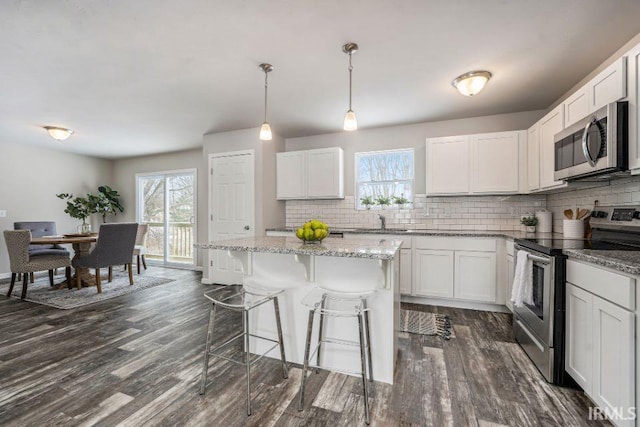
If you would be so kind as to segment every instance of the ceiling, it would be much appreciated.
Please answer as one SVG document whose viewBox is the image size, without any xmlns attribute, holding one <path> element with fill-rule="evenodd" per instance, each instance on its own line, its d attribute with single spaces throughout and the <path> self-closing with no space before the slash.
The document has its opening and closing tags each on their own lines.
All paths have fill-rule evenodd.
<svg viewBox="0 0 640 427">
<path fill-rule="evenodd" d="M 270 121 L 275 132 L 286 138 L 340 131 L 347 106 L 347 57 L 340 48 L 348 40 L 361 44 L 354 58 L 354 105 L 360 128 L 364 128 L 458 118 L 546 108 L 640 30 L 640 1 L 636 0 L 439 0 L 267 0 L 68 0 L 32 1 L 2 0 L 0 10 L 0 142 L 30 144 L 106 158 L 117 158 L 200 147 L 203 133 L 257 127 L 263 120 L 263 76 L 257 64 L 267 61 L 276 67 L 270 75 Z M 495 75 L 483 92 L 473 98 L 462 97 L 449 84 L 454 77 L 472 69 L 488 69 Z M 77 133 L 64 143 L 54 141 L 41 128 L 44 124 L 73 128 Z"/>
</svg>

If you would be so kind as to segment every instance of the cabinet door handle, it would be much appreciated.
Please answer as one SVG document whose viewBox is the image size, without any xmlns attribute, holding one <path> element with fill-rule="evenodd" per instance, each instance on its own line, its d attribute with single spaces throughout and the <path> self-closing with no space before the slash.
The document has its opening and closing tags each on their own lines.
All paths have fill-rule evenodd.
<svg viewBox="0 0 640 427">
<path fill-rule="evenodd" d="M 248 231 L 249 229 L 250 231 L 250 226 L 248 225 L 247 225 L 243 228 Z"/>
</svg>

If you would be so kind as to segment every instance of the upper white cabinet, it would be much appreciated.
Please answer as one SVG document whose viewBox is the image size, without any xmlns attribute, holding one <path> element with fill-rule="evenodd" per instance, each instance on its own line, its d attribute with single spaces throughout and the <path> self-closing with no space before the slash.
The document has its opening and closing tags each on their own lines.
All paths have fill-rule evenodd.
<svg viewBox="0 0 640 427">
<path fill-rule="evenodd" d="M 540 155 L 539 132 L 539 121 L 527 130 L 527 157 L 527 191 L 531 192 L 540 189 Z"/>
<path fill-rule="evenodd" d="M 468 136 L 456 136 L 454 137 L 448 137 L 427 139 L 427 184 L 427 194 L 448 194 L 469 193 L 469 140 Z"/>
<path fill-rule="evenodd" d="M 566 100 L 563 104 L 564 108 L 565 127 L 567 127 L 586 117 L 590 111 L 589 90 L 587 86 L 583 86 Z"/>
<path fill-rule="evenodd" d="M 276 177 L 277 199 L 300 199 L 306 197 L 306 159 L 305 152 L 301 151 L 277 153 L 276 162 Z"/>
<path fill-rule="evenodd" d="M 344 198 L 344 156 L 342 148 L 338 147 L 277 153 L 276 163 L 277 199 L 281 200 L 294 199 L 337 199 Z"/>
<path fill-rule="evenodd" d="M 555 155 L 554 136 L 564 128 L 564 106 L 561 104 L 550 112 L 539 121 L 540 166 L 540 189 L 547 189 L 562 186 L 563 182 L 554 180 L 555 164 Z"/>
<path fill-rule="evenodd" d="M 520 150 L 519 141 L 521 136 L 519 132 L 502 132 L 498 133 L 475 135 L 470 135 L 469 142 L 471 153 L 471 175 L 470 188 L 472 193 L 517 193 L 519 189 L 519 158 Z"/>
<path fill-rule="evenodd" d="M 587 84 L 589 101 L 590 112 L 593 112 L 606 105 L 626 97 L 628 92 L 626 91 L 627 85 L 627 58 L 623 56 L 600 73 Z"/>
<path fill-rule="evenodd" d="M 629 168 L 634 173 L 640 173 L 640 78 L 640 45 L 638 45 L 627 53 L 628 71 L 628 90 L 629 112 Z"/>
<path fill-rule="evenodd" d="M 426 146 L 427 157 L 426 186 L 428 195 L 479 194 L 491 194 L 518 193 L 520 189 L 520 184 L 523 180 L 520 175 L 525 167 L 520 167 L 523 161 L 525 132 L 514 131 L 496 133 L 469 135 L 427 139 Z"/>
</svg>

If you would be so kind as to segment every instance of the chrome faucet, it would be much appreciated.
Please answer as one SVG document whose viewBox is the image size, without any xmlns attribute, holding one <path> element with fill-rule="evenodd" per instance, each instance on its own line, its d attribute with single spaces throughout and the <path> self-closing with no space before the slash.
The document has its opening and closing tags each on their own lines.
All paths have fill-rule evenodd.
<svg viewBox="0 0 640 427">
<path fill-rule="evenodd" d="M 380 214 L 379 217 L 379 218 L 381 222 L 381 230 L 384 231 L 386 230 L 386 220 L 385 216 L 384 216 Z"/>
</svg>

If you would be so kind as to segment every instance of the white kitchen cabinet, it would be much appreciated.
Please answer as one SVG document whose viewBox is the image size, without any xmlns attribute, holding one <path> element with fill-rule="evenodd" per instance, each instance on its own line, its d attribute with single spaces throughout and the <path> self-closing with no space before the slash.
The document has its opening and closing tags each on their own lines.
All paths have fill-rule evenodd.
<svg viewBox="0 0 640 427">
<path fill-rule="evenodd" d="M 555 164 L 555 157 L 554 136 L 559 132 L 563 130 L 564 124 L 564 112 L 563 105 L 561 104 L 550 112 L 539 121 L 540 166 L 540 185 L 541 189 L 549 189 L 562 186 L 563 182 L 554 180 Z"/>
<path fill-rule="evenodd" d="M 414 294 L 421 296 L 452 298 L 454 295 L 454 252 L 443 250 L 424 250 L 420 249 L 415 251 L 414 280 Z"/>
<path fill-rule="evenodd" d="M 276 184 L 278 200 L 303 199 L 339 199 L 344 198 L 344 157 L 343 150 L 339 147 L 277 153 L 276 164 Z"/>
<path fill-rule="evenodd" d="M 448 137 L 427 139 L 427 194 L 431 195 L 442 194 L 448 194 L 469 193 L 470 189 L 469 184 L 469 140 L 468 136 L 457 136 L 453 137 Z"/>
<path fill-rule="evenodd" d="M 484 252 L 455 251 L 454 296 L 456 299 L 460 299 L 494 303 L 496 300 L 496 254 Z"/>
<path fill-rule="evenodd" d="M 527 134 L 527 189 L 529 192 L 539 190 L 540 188 L 540 155 L 539 132 L 539 121 L 528 129 Z"/>
<path fill-rule="evenodd" d="M 412 249 L 401 249 L 400 254 L 400 294 L 410 295 L 413 293 L 412 284 L 412 280 L 413 273 L 412 266 Z"/>
<path fill-rule="evenodd" d="M 619 100 L 627 96 L 627 58 L 623 56 L 609 66 L 590 81 L 587 85 L 588 91 L 590 112 L 594 112 L 600 108 L 608 104 Z"/>
<path fill-rule="evenodd" d="M 277 199 L 298 199 L 306 197 L 306 154 L 302 151 L 277 153 L 276 160 L 276 177 Z"/>
<path fill-rule="evenodd" d="M 340 148 L 330 148 L 326 149 L 307 150 L 307 198 L 318 199 L 344 198 L 344 169 L 343 150 Z"/>
<path fill-rule="evenodd" d="M 519 189 L 519 177 L 520 173 L 519 162 L 520 155 L 519 142 L 521 137 L 519 132 L 502 132 L 469 136 L 469 144 L 471 151 L 471 174 L 470 189 L 473 194 L 490 193 L 517 193 Z"/>
<path fill-rule="evenodd" d="M 519 185 L 524 179 L 524 142 L 525 134 L 521 131 L 467 135 L 426 139 L 426 162 L 427 166 L 426 177 L 426 187 L 428 195 L 484 194 L 515 194 L 525 189 Z"/>
<path fill-rule="evenodd" d="M 587 394 L 604 412 L 628 416 L 627 410 L 636 406 L 635 396 L 636 380 L 636 340 L 635 335 L 636 309 L 636 278 L 628 276 L 594 265 L 569 259 L 567 265 L 565 343 L 565 369 Z M 635 425 L 631 420 L 612 419 L 616 425 Z"/>
<path fill-rule="evenodd" d="M 590 395 L 598 406 L 614 411 L 635 406 L 634 395 L 635 386 L 634 367 L 634 314 L 601 298 L 593 296 L 593 349 L 593 366 L 592 387 Z"/>
<path fill-rule="evenodd" d="M 565 324 L 566 328 L 565 335 L 566 339 L 565 360 L 565 369 L 574 380 L 586 391 L 592 389 L 593 355 L 593 348 L 591 336 L 593 330 L 592 326 L 593 304 L 593 295 L 571 284 L 567 284 L 566 289 L 566 317 Z"/>
<path fill-rule="evenodd" d="M 628 70 L 628 91 L 629 113 L 629 168 L 634 175 L 640 173 L 640 79 L 640 44 L 631 49 L 627 54 Z"/>
<path fill-rule="evenodd" d="M 590 112 L 589 89 L 587 84 L 566 99 L 563 104 L 564 108 L 565 128 L 586 117 Z"/>
</svg>

